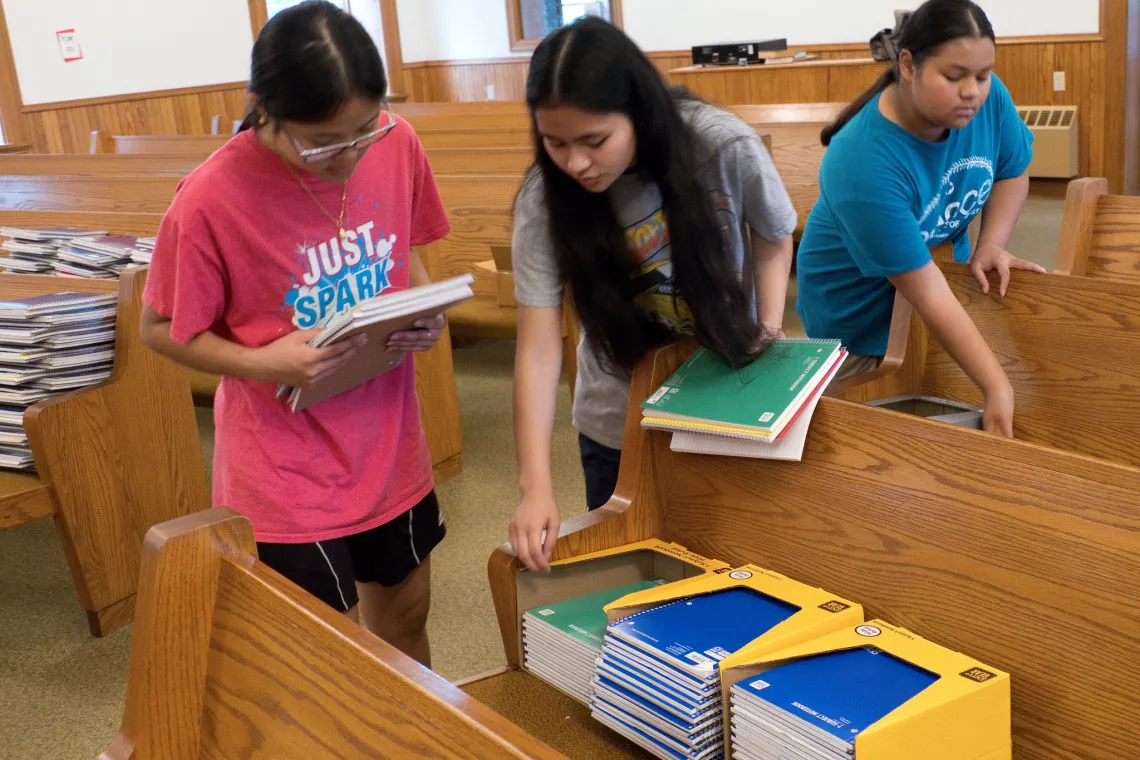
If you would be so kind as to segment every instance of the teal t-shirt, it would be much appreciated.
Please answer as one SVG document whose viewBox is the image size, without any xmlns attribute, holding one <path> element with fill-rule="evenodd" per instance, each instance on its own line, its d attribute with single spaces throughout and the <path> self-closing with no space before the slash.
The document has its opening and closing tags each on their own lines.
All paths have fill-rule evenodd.
<svg viewBox="0 0 1140 760">
<path fill-rule="evenodd" d="M 953 242 L 955 261 L 967 262 L 971 253 L 967 226 L 983 208 L 995 183 L 1022 175 L 1031 161 L 1033 136 L 1022 121 L 1004 84 L 994 75 L 989 97 L 964 129 L 951 130 L 944 140 L 934 143 L 917 138 L 881 114 L 877 95 L 834 137 L 823 158 L 819 176 L 820 196 L 808 218 L 797 255 L 798 311 L 810 338 L 840 339 L 853 355 L 882 356 L 886 351 L 895 290 L 887 278 L 918 269 L 931 260 L 930 249 L 948 239 Z"/>
</svg>

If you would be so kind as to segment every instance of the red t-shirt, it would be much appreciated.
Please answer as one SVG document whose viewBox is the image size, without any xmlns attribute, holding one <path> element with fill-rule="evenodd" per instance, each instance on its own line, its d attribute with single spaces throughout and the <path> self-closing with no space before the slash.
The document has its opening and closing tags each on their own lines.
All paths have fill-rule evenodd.
<svg viewBox="0 0 1140 760">
<path fill-rule="evenodd" d="M 336 228 L 280 158 L 258 140 L 253 130 L 240 133 L 181 182 L 161 225 L 143 299 L 148 307 L 171 320 L 171 338 L 184 344 L 206 330 L 247 347 L 261 347 L 298 328 L 320 326 L 361 299 L 409 287 L 409 249 L 443 238 L 450 230 L 424 150 L 411 127 L 404 120 L 365 154 L 348 183 L 344 229 L 354 234 L 341 244 Z M 215 399 L 214 503 L 235 509 L 250 518 L 258 541 L 284 543 L 312 542 L 351 535 L 384 524 L 415 506 L 434 486 L 416 393 L 414 364 L 409 356 L 396 369 L 296 414 L 277 398 L 275 384 L 223 377 Z M 334 219 L 341 209 L 342 187 L 297 170 Z"/>
</svg>

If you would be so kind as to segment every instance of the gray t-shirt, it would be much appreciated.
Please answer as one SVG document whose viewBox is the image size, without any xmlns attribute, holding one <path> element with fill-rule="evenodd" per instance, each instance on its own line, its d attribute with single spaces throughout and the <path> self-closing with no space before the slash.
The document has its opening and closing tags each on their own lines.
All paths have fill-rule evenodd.
<svg viewBox="0 0 1140 760">
<path fill-rule="evenodd" d="M 774 165 L 757 132 L 734 116 L 704 103 L 683 104 L 682 114 L 702 141 L 701 170 L 703 183 L 714 195 L 714 205 L 723 217 L 727 248 L 735 258 L 735 267 L 752 283 L 748 227 L 763 238 L 774 242 L 791 235 L 797 225 L 797 215 Z M 672 263 L 659 187 L 631 174 L 619 178 L 607 191 L 640 266 L 644 287 L 636 300 L 651 316 L 667 324 L 675 333 L 692 333 L 691 317 L 681 301 L 675 310 L 673 303 Z M 533 307 L 557 307 L 562 303 L 564 287 L 549 236 L 542 177 L 533 171 L 525 184 L 516 205 L 512 251 L 516 296 L 518 303 Z M 604 446 L 621 449 L 630 382 L 629 373 L 607 361 L 601 349 L 595 350 L 589 336 L 583 332 L 577 354 L 578 367 L 573 412 L 573 426 L 582 434 Z"/>
</svg>

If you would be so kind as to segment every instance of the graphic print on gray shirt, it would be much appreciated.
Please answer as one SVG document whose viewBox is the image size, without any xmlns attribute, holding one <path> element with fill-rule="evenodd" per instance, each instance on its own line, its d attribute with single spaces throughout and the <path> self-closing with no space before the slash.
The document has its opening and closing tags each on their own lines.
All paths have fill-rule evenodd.
<svg viewBox="0 0 1140 760">
<path fill-rule="evenodd" d="M 791 235 L 797 225 L 797 215 L 775 167 L 757 132 L 732 114 L 702 103 L 682 104 L 682 115 L 702 141 L 701 180 L 714 196 L 714 205 L 721 218 L 726 247 L 734 258 L 733 267 L 752 283 L 748 228 L 772 243 Z M 652 317 L 667 324 L 674 333 L 692 334 L 691 317 L 682 300 L 674 307 L 669 235 L 658 187 L 631 174 L 622 176 L 607 191 L 640 268 L 638 304 Z M 564 285 L 549 236 L 542 177 L 532 171 L 516 204 L 512 250 L 516 299 L 521 305 L 543 308 L 556 307 L 562 304 Z M 578 367 L 573 412 L 573 426 L 588 438 L 612 448 L 621 449 L 630 382 L 629 372 L 611 365 L 583 331 L 577 353 Z"/>
</svg>

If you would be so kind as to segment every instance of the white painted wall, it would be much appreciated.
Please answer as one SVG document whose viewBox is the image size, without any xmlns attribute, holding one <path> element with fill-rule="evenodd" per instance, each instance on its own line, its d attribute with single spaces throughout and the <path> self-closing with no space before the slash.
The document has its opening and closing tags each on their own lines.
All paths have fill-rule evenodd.
<svg viewBox="0 0 1140 760">
<path fill-rule="evenodd" d="M 403 59 L 408 63 L 417 61 L 507 57 L 515 55 L 510 50 L 505 0 L 397 0 Z"/>
<path fill-rule="evenodd" d="M 895 0 L 799 0 L 792 2 L 740 0 L 624 0 L 625 31 L 645 50 L 683 50 L 695 44 L 785 37 L 792 44 L 821 44 L 869 40 L 879 30 L 892 25 L 895 8 L 917 7 L 918 3 Z M 983 0 L 981 4 L 999 36 L 1022 36 L 1092 33 L 1099 31 L 1099 1 L 1088 0 Z"/>
<path fill-rule="evenodd" d="M 2 0 L 24 104 L 33 104 L 244 81 L 248 78 L 252 34 L 247 0 Z M 75 28 L 84 59 L 65 64 L 55 32 Z"/>
<path fill-rule="evenodd" d="M 623 0 L 624 29 L 647 51 L 688 49 L 694 44 L 785 37 L 792 45 L 867 41 L 880 29 L 893 25 L 893 12 L 897 8 L 918 6 L 917 0 L 799 0 L 790 3 L 773 0 Z M 403 51 L 405 62 L 475 58 L 497 58 L 510 56 L 505 0 L 398 0 Z M 1099 31 L 1099 0 L 982 0 L 999 36 L 1022 36 L 1093 33 Z"/>
</svg>

